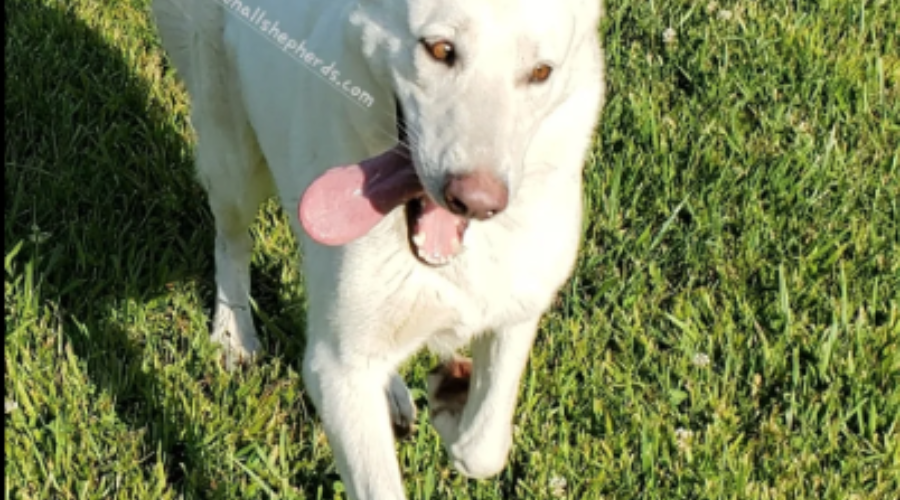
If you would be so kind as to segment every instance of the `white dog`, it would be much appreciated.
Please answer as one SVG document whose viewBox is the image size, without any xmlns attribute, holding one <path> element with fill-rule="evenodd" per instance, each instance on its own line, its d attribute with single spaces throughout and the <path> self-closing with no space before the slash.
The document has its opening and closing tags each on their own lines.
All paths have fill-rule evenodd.
<svg viewBox="0 0 900 500">
<path fill-rule="evenodd" d="M 154 9 L 163 42 L 192 99 L 192 124 L 197 133 L 196 164 L 216 221 L 216 277 L 219 297 L 211 336 L 224 347 L 229 365 L 252 357 L 259 347 L 249 308 L 250 226 L 263 199 L 277 193 L 301 242 L 309 312 L 303 377 L 318 411 L 351 499 L 404 499 L 391 429 L 409 431 L 416 412 L 407 389 L 394 370 L 423 345 L 447 354 L 447 361 L 429 376 L 430 414 L 454 466 L 467 477 L 484 478 L 502 470 L 511 447 L 513 414 L 520 379 L 541 317 L 573 268 L 581 229 L 582 168 L 605 93 L 598 27 L 601 0 L 155 0 Z M 452 356 L 454 350 L 471 342 L 473 360 Z"/>
</svg>

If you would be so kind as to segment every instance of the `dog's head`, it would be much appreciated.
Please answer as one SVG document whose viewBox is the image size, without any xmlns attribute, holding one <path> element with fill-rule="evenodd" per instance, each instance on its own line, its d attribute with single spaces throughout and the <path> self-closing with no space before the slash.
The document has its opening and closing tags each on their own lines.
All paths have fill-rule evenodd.
<svg viewBox="0 0 900 500">
<path fill-rule="evenodd" d="M 572 84 L 575 57 L 584 43 L 596 44 L 596 33 L 600 12 L 600 0 L 362 0 L 351 18 L 373 75 L 390 86 L 402 115 L 402 139 L 408 143 L 417 174 L 430 198 L 456 214 L 483 220 L 506 208 L 526 170 L 524 159 L 530 140 L 542 120 L 563 100 Z"/>
</svg>

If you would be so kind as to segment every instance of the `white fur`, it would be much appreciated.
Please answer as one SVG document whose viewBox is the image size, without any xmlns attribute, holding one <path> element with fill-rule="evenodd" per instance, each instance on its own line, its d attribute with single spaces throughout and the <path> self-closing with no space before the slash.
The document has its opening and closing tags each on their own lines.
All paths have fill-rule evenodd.
<svg viewBox="0 0 900 500">
<path fill-rule="evenodd" d="M 447 352 L 474 340 L 470 396 L 461 414 L 445 414 L 434 421 L 454 465 L 465 475 L 486 478 L 504 467 L 512 440 L 512 420 L 518 386 L 540 318 L 572 270 L 581 228 L 581 170 L 603 99 L 603 69 L 598 32 L 600 0 L 243 0 L 247 7 L 259 7 L 288 34 L 375 99 L 369 108 L 324 80 L 315 70 L 283 53 L 275 43 L 218 0 L 155 0 L 154 9 L 163 42 L 192 97 L 192 123 L 198 135 L 196 166 L 216 220 L 216 273 L 218 300 L 212 338 L 223 345 L 230 365 L 253 356 L 259 348 L 249 309 L 249 259 L 252 244 L 247 232 L 262 199 L 277 193 L 301 243 L 309 309 L 304 381 L 322 420 L 351 499 L 402 499 L 404 492 L 394 452 L 390 421 L 411 420 L 415 412 L 402 381 L 394 374 L 398 365 L 425 344 Z M 477 167 L 488 169 L 510 184 L 510 202 L 506 211 L 488 222 L 471 221 L 462 253 L 447 267 L 429 268 L 415 259 L 409 248 L 403 210 L 395 210 L 365 237 L 342 247 L 323 247 L 311 241 L 299 225 L 295 208 L 306 187 L 328 167 L 362 161 L 395 145 L 394 95 L 403 106 L 417 172 L 429 193 L 438 193 L 445 176 Z M 460 60 L 451 68 L 431 59 L 418 40 L 452 39 Z M 554 66 L 552 77 L 543 84 L 529 84 L 526 77 L 538 62 Z"/>
</svg>

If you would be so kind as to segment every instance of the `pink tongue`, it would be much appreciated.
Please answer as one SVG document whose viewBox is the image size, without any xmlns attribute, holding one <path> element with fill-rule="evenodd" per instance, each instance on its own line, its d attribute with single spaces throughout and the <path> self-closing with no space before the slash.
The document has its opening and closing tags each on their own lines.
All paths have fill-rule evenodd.
<svg viewBox="0 0 900 500">
<path fill-rule="evenodd" d="M 364 235 L 395 207 L 419 194 L 422 188 L 405 152 L 397 147 L 380 155 L 357 164 L 332 168 L 328 170 L 311 184 L 300 201 L 299 210 L 300 221 L 310 236 L 319 243 L 327 245 L 344 245 Z"/>
<path fill-rule="evenodd" d="M 425 197 L 422 203 L 421 213 L 412 226 L 412 240 L 418 251 L 419 257 L 432 264 L 443 264 L 459 252 L 461 242 L 467 223 L 465 219 L 461 218 L 442 208 L 429 198 Z"/>
<path fill-rule="evenodd" d="M 405 148 L 398 146 L 386 152 L 357 164 L 337 167 L 328 170 L 311 184 L 304 194 L 299 205 L 299 219 L 310 237 L 321 244 L 333 246 L 346 244 L 366 234 L 387 214 L 399 205 L 424 194 L 423 190 Z M 412 238 L 418 249 L 420 257 L 430 262 L 447 260 L 458 252 L 465 221 L 442 208 L 425 196 L 421 214 L 415 221 L 411 221 Z"/>
</svg>

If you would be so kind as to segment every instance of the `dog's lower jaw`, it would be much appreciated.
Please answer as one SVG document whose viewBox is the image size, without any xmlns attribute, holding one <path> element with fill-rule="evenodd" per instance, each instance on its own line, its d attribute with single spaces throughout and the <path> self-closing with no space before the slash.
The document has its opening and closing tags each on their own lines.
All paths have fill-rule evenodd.
<svg viewBox="0 0 900 500">
<path fill-rule="evenodd" d="M 431 267 L 441 267 L 451 263 L 462 249 L 464 236 L 469 224 L 467 219 L 459 218 L 456 222 L 456 238 L 452 240 L 449 255 L 445 255 L 437 253 L 430 253 L 425 248 L 429 234 L 419 226 L 419 218 L 422 214 L 424 198 L 420 197 L 409 201 L 404 206 L 406 222 L 407 240 L 410 250 L 419 261 Z"/>
</svg>

